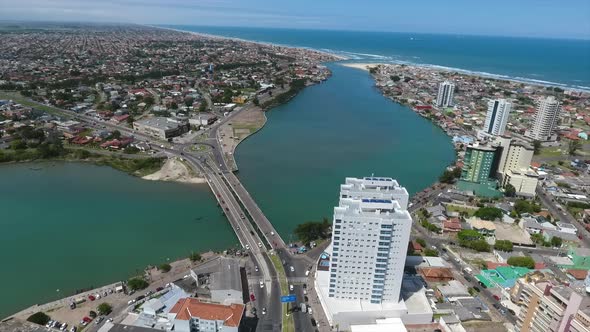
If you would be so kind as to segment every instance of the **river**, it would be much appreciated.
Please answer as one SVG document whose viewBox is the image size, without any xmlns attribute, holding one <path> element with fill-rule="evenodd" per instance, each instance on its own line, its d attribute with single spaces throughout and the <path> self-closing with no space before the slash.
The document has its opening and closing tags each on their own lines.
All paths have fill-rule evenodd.
<svg viewBox="0 0 590 332">
<path fill-rule="evenodd" d="M 0 318 L 34 303 L 43 303 L 71 293 L 77 289 L 104 284 L 127 278 L 148 265 L 188 255 L 191 250 L 225 249 L 237 243 L 236 237 L 217 206 L 207 186 L 145 181 L 108 168 L 76 163 L 44 163 L 40 164 L 16 164 L 0 166 L 0 207 L 2 214 L 0 221 L 0 256 L 3 267 L 0 276 Z M 305 89 L 288 103 L 269 112 L 266 126 L 239 146 L 235 154 L 240 168 L 239 176 L 286 241 L 292 240 L 290 233 L 298 223 L 330 216 L 338 197 L 339 186 L 346 176 L 367 176 L 371 174 L 394 177 L 412 193 L 429 186 L 455 157 L 450 140 L 441 130 L 406 107 L 390 101 L 381 95 L 367 72 L 330 64 L 334 76 L 326 82 Z"/>
<path fill-rule="evenodd" d="M 307 88 L 287 104 L 275 108 L 267 113 L 268 121 L 265 127 L 239 145 L 235 154 L 239 169 L 239 176 L 277 230 L 286 237 L 285 241 L 292 240 L 290 234 L 297 224 L 307 221 L 319 220 L 323 217 L 331 218 L 333 207 L 338 203 L 339 187 L 345 177 L 386 176 L 395 178 L 412 194 L 432 184 L 448 165 L 454 161 L 454 151 L 449 137 L 440 129 L 408 108 L 387 99 L 380 94 L 368 72 L 335 64 L 330 64 L 333 76 L 324 83 Z"/>
<path fill-rule="evenodd" d="M 173 183 L 146 181 L 109 168 L 77 163 L 42 163 L 38 164 L 13 164 L 0 166 L 0 261 L 2 265 L 0 276 L 0 318 L 36 303 L 42 303 L 70 294 L 78 289 L 105 284 L 125 279 L 150 264 L 154 265 L 181 257 L 187 257 L 191 251 L 222 250 L 235 245 L 237 240 L 221 211 L 216 205 L 207 185 L 188 185 Z"/>
</svg>

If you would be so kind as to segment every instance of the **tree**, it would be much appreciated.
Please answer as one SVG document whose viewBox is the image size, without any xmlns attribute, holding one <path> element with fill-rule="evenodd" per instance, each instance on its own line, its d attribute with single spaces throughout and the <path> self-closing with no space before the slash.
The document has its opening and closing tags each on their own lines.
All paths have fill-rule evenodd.
<svg viewBox="0 0 590 332">
<path fill-rule="evenodd" d="M 523 200 L 516 200 L 514 207 L 514 209 L 519 215 L 525 213 L 534 213 L 539 212 L 541 211 L 541 207 L 533 202 L 522 199 Z"/>
<path fill-rule="evenodd" d="M 196 252 L 191 252 L 190 256 L 189 254 L 189 259 L 193 262 L 200 261 L 202 258 L 200 254 Z"/>
<path fill-rule="evenodd" d="M 328 219 L 324 218 L 322 222 L 307 222 L 297 225 L 294 232 L 297 238 L 305 244 L 317 239 L 324 239 L 328 237 L 329 229 L 331 225 Z"/>
<path fill-rule="evenodd" d="M 149 285 L 149 283 L 145 280 L 142 278 L 136 277 L 128 280 L 127 284 L 130 289 L 135 291 L 147 288 Z"/>
<path fill-rule="evenodd" d="M 424 256 L 433 257 L 438 257 L 438 251 L 434 249 L 428 248 L 427 248 L 423 250 L 423 252 Z"/>
<path fill-rule="evenodd" d="M 525 268 L 533 269 L 535 265 L 535 263 L 533 259 L 529 256 L 512 256 L 514 257 L 510 257 L 507 261 L 508 264 L 512 266 L 527 267 Z"/>
<path fill-rule="evenodd" d="M 446 169 L 440 177 L 439 176 L 439 181 L 443 183 L 447 183 L 449 184 L 453 183 L 455 179 L 460 177 L 461 175 L 461 168 L 457 167 L 456 167 L 451 170 Z"/>
<path fill-rule="evenodd" d="M 551 245 L 554 247 L 561 247 L 563 242 L 561 238 L 556 236 L 553 236 L 551 239 Z"/>
<path fill-rule="evenodd" d="M 121 136 L 121 132 L 117 130 L 115 130 L 111 133 L 110 137 L 113 139 L 119 139 Z"/>
<path fill-rule="evenodd" d="M 422 247 L 426 247 L 426 243 L 424 239 L 420 238 L 417 238 L 415 241 L 421 245 Z"/>
<path fill-rule="evenodd" d="M 540 153 L 541 149 L 541 142 L 537 140 L 535 140 L 533 141 L 534 155 L 538 155 Z"/>
<path fill-rule="evenodd" d="M 489 220 L 492 221 L 496 219 L 501 219 L 503 214 L 501 210 L 495 207 L 482 207 L 475 212 L 474 216 L 478 217 L 485 220 Z"/>
<path fill-rule="evenodd" d="M 162 263 L 164 264 L 159 265 L 159 270 L 160 270 L 165 273 L 169 272 L 171 269 L 171 265 L 167 263 Z"/>
<path fill-rule="evenodd" d="M 109 315 L 112 310 L 112 306 L 109 304 L 105 302 L 106 303 L 101 303 L 97 308 L 99 314 L 102 315 Z"/>
<path fill-rule="evenodd" d="M 172 102 L 170 106 L 170 108 L 175 110 L 178 109 L 178 104 L 176 102 Z"/>
<path fill-rule="evenodd" d="M 575 156 L 577 151 L 578 150 L 580 149 L 582 145 L 580 141 L 578 140 L 569 140 L 568 145 L 568 154 L 571 156 Z"/>
<path fill-rule="evenodd" d="M 199 112 L 203 112 L 207 110 L 208 105 L 206 100 L 202 100 L 199 106 Z"/>
<path fill-rule="evenodd" d="M 96 312 L 91 310 L 90 312 L 89 310 L 89 314 L 88 316 L 93 319 L 97 317 L 97 313 Z"/>
<path fill-rule="evenodd" d="M 257 96 L 255 96 L 253 100 L 253 104 L 256 106 L 259 106 L 260 105 L 259 100 Z"/>
<path fill-rule="evenodd" d="M 504 193 L 506 197 L 514 197 L 516 194 L 516 190 L 514 186 L 512 184 L 508 183 L 504 188 Z"/>
<path fill-rule="evenodd" d="M 467 230 L 463 230 L 459 231 L 457 235 L 459 240 L 466 240 L 470 241 L 471 240 L 476 240 L 481 238 L 482 236 L 480 233 L 475 230 L 471 230 L 465 229 Z"/>
<path fill-rule="evenodd" d="M 400 81 L 401 78 L 400 77 L 396 75 L 392 75 L 391 77 L 390 75 L 390 79 L 394 82 L 396 82 Z"/>
<path fill-rule="evenodd" d="M 51 318 L 49 316 L 42 312 L 38 312 L 32 315 L 27 318 L 27 321 L 37 324 L 41 325 L 45 325 L 49 322 Z"/>
<path fill-rule="evenodd" d="M 496 240 L 495 245 L 494 243 L 494 248 L 497 250 L 508 252 L 514 251 L 513 250 L 513 243 L 507 240 Z"/>
</svg>

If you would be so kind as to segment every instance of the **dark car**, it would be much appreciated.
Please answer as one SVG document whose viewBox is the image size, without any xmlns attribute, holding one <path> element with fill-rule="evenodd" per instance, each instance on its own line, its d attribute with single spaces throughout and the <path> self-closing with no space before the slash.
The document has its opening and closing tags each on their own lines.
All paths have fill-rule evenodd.
<svg viewBox="0 0 590 332">
<path fill-rule="evenodd" d="M 163 287 L 159 286 L 161 287 L 156 288 L 156 292 L 157 290 L 158 292 L 163 290 L 165 288 Z"/>
<path fill-rule="evenodd" d="M 250 299 L 251 301 L 255 301 L 256 299 L 254 294 L 252 294 L 254 293 L 250 294 Z"/>
<path fill-rule="evenodd" d="M 137 299 L 134 300 L 139 301 L 145 298 L 145 296 L 143 295 L 141 295 L 135 298 Z"/>
<path fill-rule="evenodd" d="M 314 318 L 311 318 L 311 323 L 314 328 L 317 324 Z"/>
</svg>

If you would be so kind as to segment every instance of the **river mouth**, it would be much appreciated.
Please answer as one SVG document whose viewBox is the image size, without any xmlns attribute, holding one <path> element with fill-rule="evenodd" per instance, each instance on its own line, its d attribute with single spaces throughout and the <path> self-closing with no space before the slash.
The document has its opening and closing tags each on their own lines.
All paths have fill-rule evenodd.
<svg viewBox="0 0 590 332">
<path fill-rule="evenodd" d="M 380 94 L 368 72 L 342 66 L 338 63 L 329 63 L 329 67 L 333 73 L 332 77 L 323 83 L 307 88 L 285 105 L 278 106 L 267 113 L 268 122 L 263 129 L 240 144 L 235 153 L 240 178 L 274 226 L 288 242 L 295 240 L 290 234 L 297 224 L 326 217 L 331 218 L 333 208 L 338 201 L 339 185 L 344 182 L 344 177 L 387 176 L 395 178 L 412 194 L 432 184 L 449 164 L 454 161 L 455 155 L 451 140 L 442 130 L 407 107 L 395 103 Z"/>
</svg>

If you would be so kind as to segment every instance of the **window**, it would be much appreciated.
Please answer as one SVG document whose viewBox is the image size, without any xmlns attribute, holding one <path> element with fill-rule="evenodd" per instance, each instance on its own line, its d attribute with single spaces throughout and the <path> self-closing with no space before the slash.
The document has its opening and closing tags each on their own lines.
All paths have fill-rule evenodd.
<svg viewBox="0 0 590 332">
<path fill-rule="evenodd" d="M 381 227 L 381 228 L 386 229 L 392 229 L 393 227 L 393 225 L 382 224 Z"/>
</svg>

